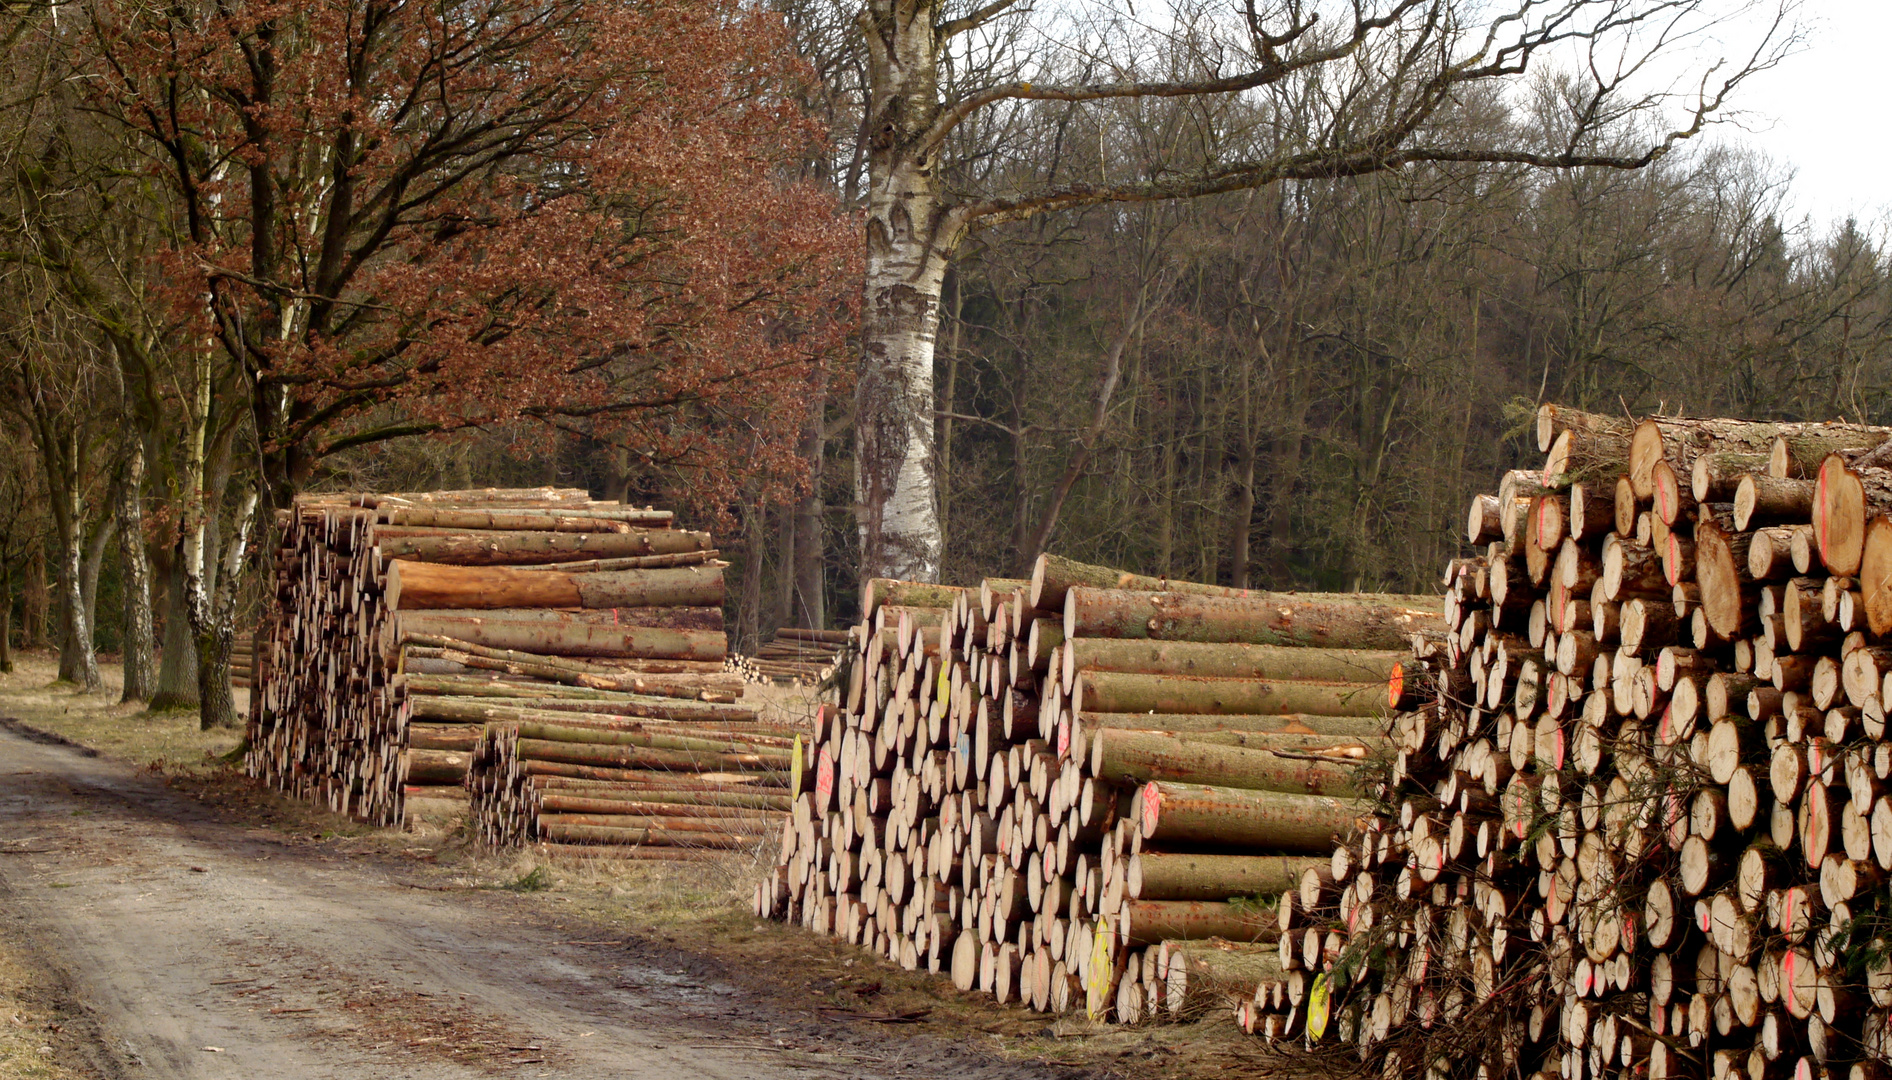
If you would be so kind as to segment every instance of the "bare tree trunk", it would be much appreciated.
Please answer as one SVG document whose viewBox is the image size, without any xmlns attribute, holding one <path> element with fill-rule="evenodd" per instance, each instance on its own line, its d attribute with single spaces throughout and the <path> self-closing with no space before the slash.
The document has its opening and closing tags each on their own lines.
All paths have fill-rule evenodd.
<svg viewBox="0 0 1892 1080">
<path fill-rule="evenodd" d="M 144 480 L 144 457 L 142 440 L 134 434 L 128 438 L 127 454 L 114 505 L 120 555 L 123 596 L 123 691 L 122 702 L 150 701 L 157 689 L 154 655 L 154 636 L 150 570 L 143 537 L 142 487 Z"/>
<path fill-rule="evenodd" d="M 609 455 L 609 470 L 606 477 L 603 499 L 611 502 L 628 503 L 632 478 L 629 461 L 629 450 L 620 446 L 612 446 Z"/>
<path fill-rule="evenodd" d="M 59 545 L 57 572 L 58 597 L 62 611 L 61 622 L 59 680 L 76 683 L 83 692 L 95 692 L 103 687 L 83 587 L 85 562 L 82 442 L 77 430 L 68 433 L 46 436 L 46 444 L 57 440 L 60 445 L 44 445 L 55 529 Z"/>
<path fill-rule="evenodd" d="M 97 596 L 99 579 L 105 555 L 117 530 L 115 517 L 107 516 L 99 524 L 87 543 L 81 569 L 81 594 L 84 608 L 86 625 L 97 631 Z"/>
<path fill-rule="evenodd" d="M 66 636 L 61 651 L 60 678 L 74 683 L 85 693 L 97 692 L 103 685 L 83 591 L 84 565 L 84 548 L 76 528 L 61 538 L 61 561 L 59 569 L 60 599 L 65 612 Z M 78 511 L 77 499 L 73 498 L 73 512 Z"/>
<path fill-rule="evenodd" d="M 796 507 L 797 541 L 792 571 L 795 582 L 796 607 L 793 612 L 795 625 L 818 629 L 826 627 L 823 499 L 821 489 L 825 451 L 825 380 L 820 380 L 812 395 L 799 449 L 810 470 L 811 481 L 809 490 Z"/>
<path fill-rule="evenodd" d="M 737 626 L 737 650 L 743 652 L 754 652 L 760 643 L 760 614 L 762 587 L 762 563 L 766 539 L 765 510 L 758 498 L 746 509 L 744 525 L 745 547 L 741 598 Z"/>
<path fill-rule="evenodd" d="M 1093 403 L 1093 412 L 1088 427 L 1080 437 L 1063 472 L 1049 496 L 1037 522 L 1024 537 L 1019 549 L 1018 573 L 1028 578 L 1039 555 L 1043 553 L 1071 491 L 1087 469 L 1108 421 L 1111 403 L 1122 378 L 1123 356 L 1129 342 L 1139 331 L 1146 312 L 1149 284 L 1147 280 L 1139 291 L 1120 333 L 1105 350 Z M 1023 417 L 1016 418 L 1022 432 Z"/>
<path fill-rule="evenodd" d="M 14 664 L 11 634 L 12 629 L 13 579 L 11 567 L 0 563 L 0 673 L 11 673 L 14 669 Z"/>
<path fill-rule="evenodd" d="M 1256 449 L 1250 437 L 1245 434 L 1237 450 L 1236 475 L 1236 493 L 1230 511 L 1231 555 L 1231 586 L 1238 588 L 1247 588 L 1250 556 L 1250 527 L 1254 509 L 1255 495 Z"/>
<path fill-rule="evenodd" d="M 43 547 L 36 544 L 27 559 L 21 594 L 21 644 L 23 648 L 34 648 L 46 643 L 49 600 Z"/>
<path fill-rule="evenodd" d="M 256 512 L 257 494 L 248 493 L 234 516 L 231 537 L 225 544 L 214 591 L 204 587 L 204 575 L 191 573 L 189 559 L 186 563 L 186 592 L 192 601 L 190 611 L 191 630 L 198 656 L 197 675 L 201 730 L 239 727 L 230 681 L 230 655 L 235 633 L 236 606 Z M 206 556 L 205 562 L 216 563 Z"/>
<path fill-rule="evenodd" d="M 954 435 L 957 382 L 962 355 L 961 342 L 963 331 L 961 315 L 963 310 L 962 273 L 955 272 L 952 277 L 949 331 L 944 372 L 944 385 L 940 394 L 935 434 L 934 464 L 942 562 L 952 540 L 951 525 L 952 452 Z"/>
<path fill-rule="evenodd" d="M 191 630 L 181 554 L 175 549 L 168 555 L 162 649 L 156 687 L 149 703 L 153 709 L 193 709 L 198 706 L 197 651 Z"/>
<path fill-rule="evenodd" d="M 794 624 L 794 599 L 796 551 L 799 540 L 797 527 L 799 515 L 785 507 L 778 525 L 777 563 L 778 569 L 775 585 L 774 620 L 777 626 Z"/>
<path fill-rule="evenodd" d="M 869 146 L 861 370 L 856 386 L 855 460 L 862 576 L 932 581 L 938 578 L 942 546 L 932 464 L 935 406 L 933 367 L 941 290 L 948 259 L 966 226 L 942 210 L 936 162 L 925 152 L 915 154 L 940 112 L 935 2 L 912 6 L 872 0 L 861 13 L 873 88 L 865 123 Z"/>
</svg>

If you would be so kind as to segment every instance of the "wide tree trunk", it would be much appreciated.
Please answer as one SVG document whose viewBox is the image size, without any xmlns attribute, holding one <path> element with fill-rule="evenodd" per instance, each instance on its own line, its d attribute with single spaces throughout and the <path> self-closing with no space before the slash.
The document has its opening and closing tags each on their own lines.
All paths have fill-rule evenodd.
<svg viewBox="0 0 1892 1080">
<path fill-rule="evenodd" d="M 186 594 L 189 598 L 190 628 L 197 651 L 197 676 L 201 730 L 239 726 L 230 680 L 230 656 L 235 635 L 235 616 L 243 568 L 248 556 L 257 500 L 252 493 L 236 508 L 230 538 L 218 545 L 216 533 L 198 532 L 198 545 L 186 546 Z M 214 589 L 205 585 L 213 571 L 216 577 Z M 200 572 L 190 572 L 194 565 Z"/>
<path fill-rule="evenodd" d="M 239 727 L 230 678 L 230 655 L 234 637 L 234 624 L 232 620 L 213 620 L 205 630 L 194 635 L 198 660 L 197 679 L 201 730 Z"/>
<path fill-rule="evenodd" d="M 195 709 L 198 704 L 198 669 L 196 644 L 191 632 L 182 561 L 174 549 L 168 561 L 162 648 L 155 689 L 150 698 L 150 707 L 155 710 L 176 709 Z"/>
<path fill-rule="evenodd" d="M 122 701 L 148 701 L 156 692 L 151 576 L 143 535 L 142 487 L 144 480 L 144 459 L 142 441 L 135 436 L 130 439 L 123 475 L 115 492 L 113 509 L 119 546 L 123 600 L 122 652 L 123 684 Z"/>
<path fill-rule="evenodd" d="M 942 212 L 936 165 L 930 154 L 914 152 L 940 113 L 936 42 L 937 4 L 901 5 L 888 0 L 872 0 L 862 13 L 873 90 L 864 127 L 869 141 L 860 371 L 856 386 L 855 458 L 862 580 L 877 577 L 937 581 L 942 550 L 931 457 L 934 444 L 933 358 L 945 268 L 964 226 Z"/>
</svg>

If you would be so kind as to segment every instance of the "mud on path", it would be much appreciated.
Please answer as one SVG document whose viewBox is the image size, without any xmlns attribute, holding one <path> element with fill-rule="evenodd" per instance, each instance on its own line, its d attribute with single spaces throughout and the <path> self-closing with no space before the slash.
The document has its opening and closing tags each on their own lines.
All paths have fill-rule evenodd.
<svg viewBox="0 0 1892 1080">
<path fill-rule="evenodd" d="M 1071 1075 L 1069 1070 L 1020 1065 L 940 1040 L 862 1032 L 857 1025 L 822 1024 L 728 978 L 717 962 L 619 934 L 614 940 L 501 892 L 443 891 L 418 868 L 389 859 L 337 856 L 299 846 L 279 832 L 225 821 L 215 811 L 172 790 L 155 774 L 0 726 L 0 934 L 25 937 L 63 995 L 62 1063 L 83 1076 L 284 1080 L 489 1077 L 654 1078 L 947 1077 L 971 1080 Z"/>
</svg>

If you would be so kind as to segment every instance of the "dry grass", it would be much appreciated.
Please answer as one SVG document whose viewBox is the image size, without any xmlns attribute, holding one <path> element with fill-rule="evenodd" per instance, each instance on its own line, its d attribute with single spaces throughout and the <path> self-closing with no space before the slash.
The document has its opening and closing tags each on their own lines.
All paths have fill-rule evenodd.
<svg viewBox="0 0 1892 1080">
<path fill-rule="evenodd" d="M 68 1063 L 73 1057 L 72 1037 L 66 1031 L 66 1018 L 58 1003 L 62 999 L 44 970 L 32 962 L 32 954 L 11 937 L 15 932 L 7 924 L 0 924 L 0 1076 L 25 1080 L 76 1080 L 89 1074 L 77 1071 Z"/>
<path fill-rule="evenodd" d="M 15 653 L 16 670 L 0 675 L 0 713 L 117 758 L 175 773 L 213 771 L 218 759 L 238 746 L 241 732 L 232 730 L 201 731 L 195 711 L 150 712 L 135 704 L 118 704 L 123 682 L 115 661 L 100 660 L 107 688 L 98 694 L 81 694 L 73 684 L 57 682 L 57 655 L 48 650 L 28 650 Z M 239 711 L 247 707 L 247 691 L 237 690 Z"/>
</svg>

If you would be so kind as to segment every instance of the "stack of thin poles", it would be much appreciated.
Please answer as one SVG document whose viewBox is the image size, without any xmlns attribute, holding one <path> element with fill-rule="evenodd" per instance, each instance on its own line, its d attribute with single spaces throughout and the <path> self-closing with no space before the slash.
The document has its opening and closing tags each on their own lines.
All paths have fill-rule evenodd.
<svg viewBox="0 0 1892 1080">
<path fill-rule="evenodd" d="M 1264 1033 L 1352 1047 L 1389 1077 L 1780 1078 L 1881 1077 L 1892 1054 L 1892 933 L 1886 880 L 1892 865 L 1892 742 L 1886 739 L 1892 588 L 1892 428 L 1662 417 L 1628 421 L 1546 406 L 1537 417 L 1544 469 L 1507 474 L 1499 492 L 1473 501 L 1466 536 L 1481 552 L 1449 565 L 1436 702 L 1399 720 L 1380 826 L 1335 851 L 1332 891 L 1280 911 L 1280 923 L 1303 947 L 1280 955 L 1293 972 L 1286 996 L 1251 1003 L 1245 1016 Z"/>
<path fill-rule="evenodd" d="M 274 599 L 260 635 L 259 684 L 252 693 L 246 769 L 275 788 L 377 824 L 403 824 L 408 795 L 465 798 L 464 772 L 480 730 L 495 710 L 531 713 L 580 709 L 657 718 L 695 702 L 731 702 L 741 683 L 723 672 L 722 568 L 707 534 L 674 529 L 670 512 L 594 502 L 582 491 L 549 488 L 304 496 L 280 516 Z"/>
<path fill-rule="evenodd" d="M 1156 1015 L 1191 1017 L 1282 979 L 1272 898 L 1290 882 L 1324 890 L 1334 844 L 1373 816 L 1355 781 L 1361 760 L 1385 752 L 1384 715 L 1411 697 L 1404 671 L 1411 635 L 1441 636 L 1437 600 L 1360 594 L 1308 595 L 1258 593 L 1149 578 L 1044 556 L 1029 580 L 989 579 L 971 590 L 876 580 L 866 590 L 840 707 L 823 712 L 802 755 L 809 783 L 796 791 L 775 871 L 756 888 L 756 911 L 864 945 L 908 968 L 949 972 L 957 985 L 1046 1011 L 1082 1011 L 1127 1022 Z"/>
<path fill-rule="evenodd" d="M 626 702 L 630 694 L 609 700 L 572 702 L 570 710 L 489 708 L 467 771 L 466 784 L 471 793 L 470 828 L 481 841 L 498 847 L 538 844 L 552 848 L 584 844 L 619 857 L 672 858 L 702 851 L 755 848 L 778 830 L 788 808 L 796 729 L 765 725 L 747 708 L 670 699 L 660 704 Z"/>
<path fill-rule="evenodd" d="M 731 655 L 727 662 L 728 669 L 739 674 L 748 682 L 779 685 L 818 686 L 828 681 L 842 661 L 850 642 L 849 631 L 783 627 L 777 631 L 773 640 L 760 646 L 753 656 Z"/>
</svg>

